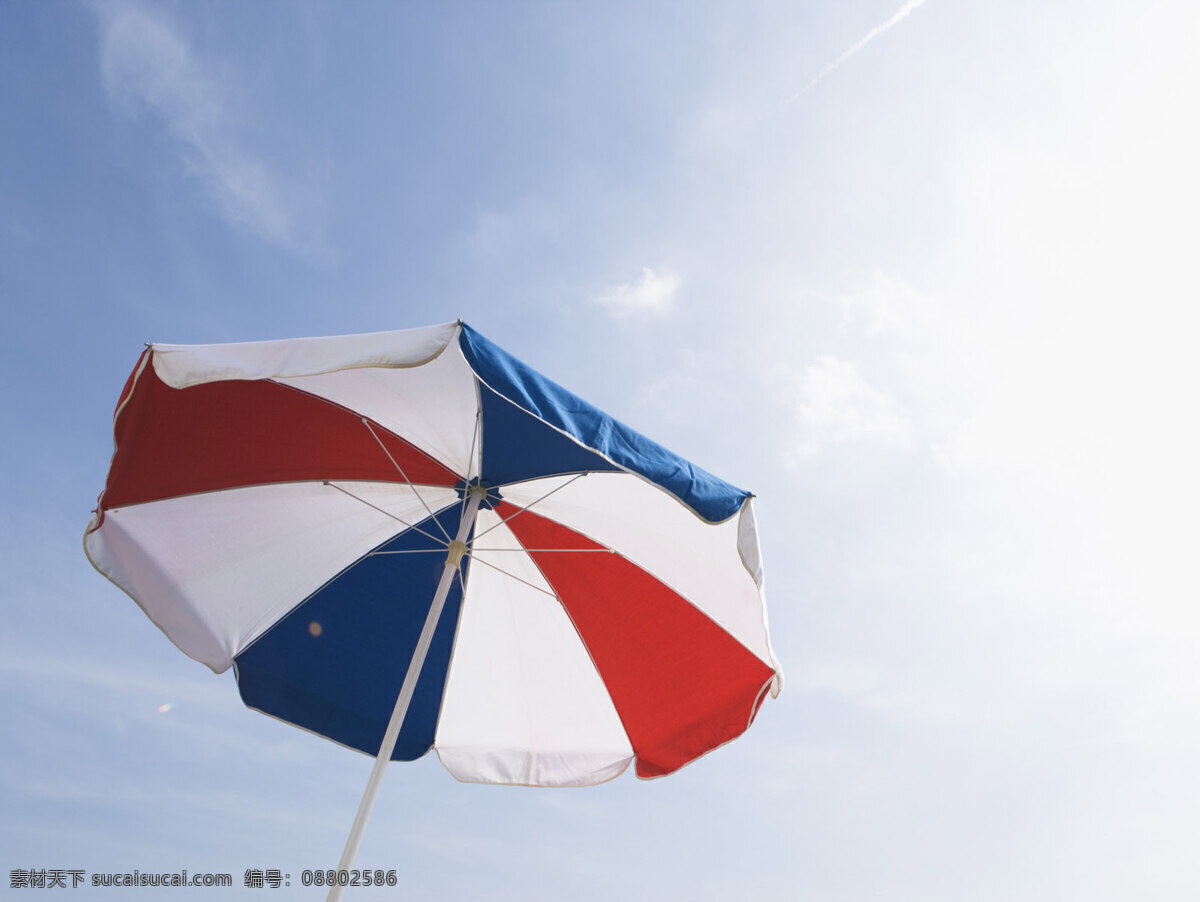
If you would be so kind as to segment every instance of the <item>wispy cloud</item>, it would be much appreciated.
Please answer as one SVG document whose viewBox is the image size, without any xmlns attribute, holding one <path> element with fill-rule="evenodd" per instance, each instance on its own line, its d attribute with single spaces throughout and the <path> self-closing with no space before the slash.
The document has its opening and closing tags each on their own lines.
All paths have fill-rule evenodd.
<svg viewBox="0 0 1200 902">
<path fill-rule="evenodd" d="M 102 78 L 110 103 L 129 115 L 147 114 L 178 143 L 185 165 L 205 188 L 224 220 L 266 241 L 292 249 L 297 249 L 295 219 L 285 199 L 288 193 L 278 176 L 240 144 L 226 112 L 228 95 L 221 81 L 198 62 L 178 28 L 165 17 L 161 8 L 116 1 L 92 4 L 100 25 Z"/>
<path fill-rule="evenodd" d="M 871 41 L 894 27 L 927 1 L 925 0 L 907 0 L 899 10 L 884 22 L 871 30 L 862 38 L 846 50 L 824 68 L 799 91 L 781 105 L 785 107 L 800 98 L 861 50 Z"/>
<path fill-rule="evenodd" d="M 680 282 L 676 276 L 668 274 L 658 275 L 649 268 L 643 268 L 641 277 L 635 282 L 624 284 L 615 287 L 595 299 L 596 303 L 606 308 L 615 316 L 625 316 L 643 313 L 664 313 L 672 307 Z"/>
<path fill-rule="evenodd" d="M 913 441 L 913 427 L 890 396 L 872 386 L 853 362 L 827 355 L 823 355 L 795 376 L 797 393 L 796 416 L 801 435 L 794 455 L 801 459 L 816 456 L 828 445 L 856 442 L 874 442 L 897 447 L 906 447 Z"/>
</svg>

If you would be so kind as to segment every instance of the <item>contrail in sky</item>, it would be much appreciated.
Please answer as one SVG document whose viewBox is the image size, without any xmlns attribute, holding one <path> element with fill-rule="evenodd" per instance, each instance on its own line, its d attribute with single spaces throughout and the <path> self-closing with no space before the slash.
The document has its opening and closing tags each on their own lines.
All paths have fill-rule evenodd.
<svg viewBox="0 0 1200 902">
<path fill-rule="evenodd" d="M 858 52 L 873 39 L 891 29 L 916 9 L 924 4 L 927 0 L 907 0 L 900 9 L 887 20 L 874 28 L 856 43 L 846 50 L 827 66 L 799 91 L 780 106 L 786 107 L 809 91 L 817 84 Z"/>
</svg>

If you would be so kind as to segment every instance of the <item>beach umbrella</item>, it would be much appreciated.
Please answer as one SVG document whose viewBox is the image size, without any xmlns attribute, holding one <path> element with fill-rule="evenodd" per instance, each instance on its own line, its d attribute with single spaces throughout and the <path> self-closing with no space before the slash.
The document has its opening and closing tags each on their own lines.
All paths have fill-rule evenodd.
<svg viewBox="0 0 1200 902">
<path fill-rule="evenodd" d="M 130 595 L 178 648 L 218 673 L 232 667 L 245 705 L 377 758 L 341 866 L 349 867 L 387 761 L 416 759 L 432 748 L 452 775 L 465 782 L 576 787 L 610 780 L 633 763 L 640 778 L 664 776 L 743 733 L 782 678 L 768 636 L 752 497 L 632 430 L 533 370 L 462 322 L 395 332 L 232 344 L 147 346 L 120 395 L 114 419 L 114 451 L 104 490 L 85 536 L 85 550 L 95 568 Z"/>
</svg>

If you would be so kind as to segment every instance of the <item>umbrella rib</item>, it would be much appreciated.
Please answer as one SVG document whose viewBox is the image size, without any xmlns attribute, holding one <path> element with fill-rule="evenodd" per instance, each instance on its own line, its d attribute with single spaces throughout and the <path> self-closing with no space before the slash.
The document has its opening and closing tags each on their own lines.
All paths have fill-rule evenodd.
<svg viewBox="0 0 1200 902">
<path fill-rule="evenodd" d="M 475 421 L 472 433 L 472 440 L 467 462 L 466 474 L 464 478 L 464 486 L 470 486 L 472 478 L 471 472 L 474 466 L 476 444 L 481 440 L 481 402 L 479 396 L 479 384 L 477 378 L 475 382 L 476 402 Z M 461 512 L 465 515 L 469 492 L 464 489 L 461 501 Z"/>
<path fill-rule="evenodd" d="M 585 472 L 580 472 L 567 481 L 551 490 L 528 505 L 522 507 L 513 514 L 481 532 L 474 537 L 474 541 L 478 541 L 483 536 L 502 525 L 506 524 L 510 520 L 522 513 L 529 510 L 553 494 L 564 488 L 583 476 L 588 474 Z"/>
<path fill-rule="evenodd" d="M 368 553 L 368 556 L 406 554 L 431 553 L 437 553 L 441 554 L 446 551 L 446 547 L 440 547 L 436 548 L 410 549 L 384 550 L 377 550 Z"/>
<path fill-rule="evenodd" d="M 514 574 L 487 561 L 477 557 L 473 553 L 469 552 L 467 554 L 472 560 L 491 568 L 508 577 L 524 584 L 535 590 L 548 595 L 553 598 L 558 599 L 558 595 L 555 593 L 532 583 Z"/>
<path fill-rule="evenodd" d="M 481 427 L 481 413 L 478 402 L 475 417 L 475 425 L 472 432 L 472 441 L 468 458 L 467 460 L 468 464 L 467 482 L 469 482 L 471 477 L 470 471 L 474 463 L 474 455 L 476 446 L 480 439 Z"/>
<path fill-rule="evenodd" d="M 436 518 L 424 499 L 390 452 L 383 443 L 366 417 L 360 417 L 360 419 L 400 474 L 419 501 L 448 542 L 450 541 L 450 536 Z"/>
<path fill-rule="evenodd" d="M 583 552 L 616 554 L 617 553 L 614 549 L 602 547 L 598 548 L 522 548 L 474 548 L 474 552 L 509 552 L 532 553 L 558 553 L 562 552 L 577 553 Z"/>
<path fill-rule="evenodd" d="M 333 488 L 369 507 L 402 524 L 408 528 L 434 541 L 442 544 L 442 548 L 447 547 L 449 543 L 394 514 L 346 490 L 330 481 L 326 480 L 323 484 Z M 437 523 L 436 517 L 431 517 Z"/>
</svg>

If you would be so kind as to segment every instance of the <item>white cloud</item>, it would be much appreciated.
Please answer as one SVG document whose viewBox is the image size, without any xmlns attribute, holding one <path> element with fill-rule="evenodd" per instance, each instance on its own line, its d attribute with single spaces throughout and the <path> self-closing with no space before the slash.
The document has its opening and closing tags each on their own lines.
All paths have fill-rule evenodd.
<svg viewBox="0 0 1200 902">
<path fill-rule="evenodd" d="M 869 31 L 865 36 L 841 54 L 812 79 L 799 91 L 787 100 L 782 106 L 787 106 L 808 92 L 817 84 L 861 50 L 872 40 L 894 27 L 916 9 L 924 4 L 925 0 L 907 0 L 899 10 L 883 23 Z"/>
<path fill-rule="evenodd" d="M 111 103 L 130 116 L 146 112 L 179 144 L 187 169 L 202 183 L 223 218 L 235 226 L 272 243 L 295 249 L 296 240 L 294 216 L 284 199 L 288 192 L 275 173 L 240 145 L 226 111 L 228 94 L 219 80 L 196 60 L 187 42 L 158 9 L 131 2 L 95 3 L 101 31 L 101 68 L 104 86 Z"/>
<path fill-rule="evenodd" d="M 829 445 L 862 442 L 873 442 L 895 447 L 908 447 L 913 441 L 913 427 L 891 396 L 869 384 L 855 363 L 829 355 L 820 355 L 815 362 L 794 375 L 797 394 L 796 416 L 801 436 L 795 453 L 798 458 L 814 457 Z"/>
<path fill-rule="evenodd" d="M 671 274 L 657 275 L 650 268 L 644 268 L 640 279 L 633 283 L 628 283 L 615 287 L 596 299 L 595 302 L 606 308 L 616 317 L 644 313 L 664 313 L 671 309 L 680 284 L 679 279 Z"/>
</svg>

